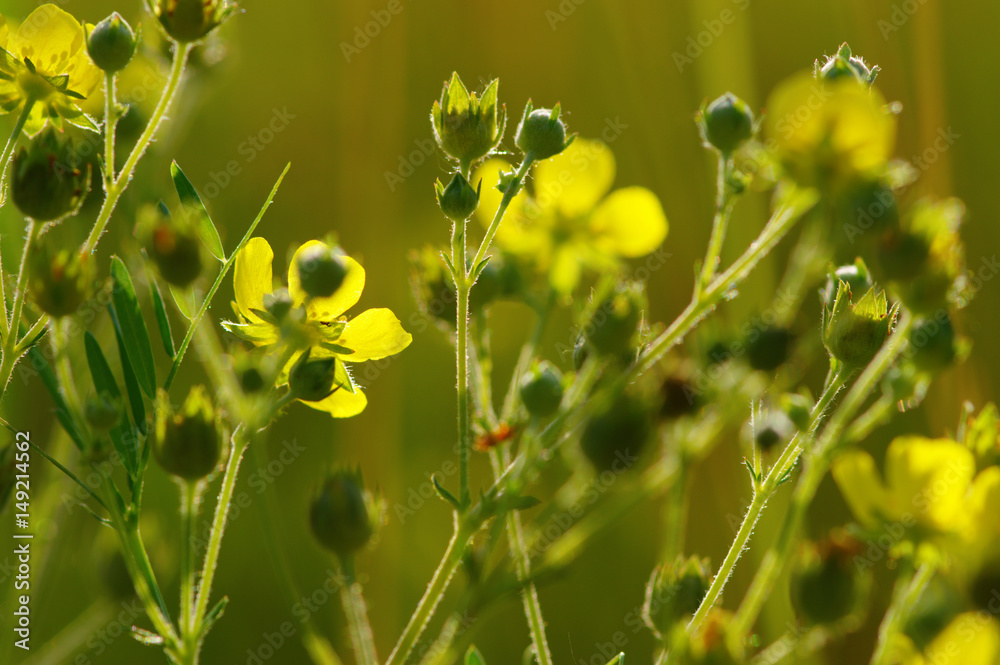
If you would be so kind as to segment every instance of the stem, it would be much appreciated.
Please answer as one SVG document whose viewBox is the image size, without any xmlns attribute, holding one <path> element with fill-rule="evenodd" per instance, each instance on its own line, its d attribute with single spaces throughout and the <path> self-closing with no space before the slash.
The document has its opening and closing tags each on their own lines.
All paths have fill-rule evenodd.
<svg viewBox="0 0 1000 665">
<path fill-rule="evenodd" d="M 493 219 L 471 263 L 474 270 L 482 261 L 491 244 L 509 204 L 520 189 L 524 179 L 534 160 L 533 154 L 529 151 L 525 156 L 514 177 L 503 196 Z"/>
<path fill-rule="evenodd" d="M 712 230 L 709 243 L 696 286 L 696 293 L 701 293 L 710 283 L 716 272 L 720 259 L 722 247 L 736 197 L 731 196 L 726 184 L 732 163 L 731 159 L 728 155 L 720 153 L 718 162 L 717 177 L 716 212 L 714 216 Z"/>
<path fill-rule="evenodd" d="M 354 562 L 348 557 L 341 562 L 347 583 L 341 586 L 340 595 L 347 619 L 353 648 L 358 665 L 379 665 L 373 637 L 361 586 L 356 580 Z"/>
<path fill-rule="evenodd" d="M 236 485 L 238 471 L 246 448 L 250 442 L 250 433 L 245 429 L 240 429 L 233 435 L 231 453 L 226 465 L 222 484 L 211 528 L 210 537 L 202 569 L 202 577 L 197 589 L 193 626 L 200 633 L 208 608 L 215 573 L 227 520 L 230 505 Z"/>
<path fill-rule="evenodd" d="M 806 430 L 797 432 L 787 445 L 762 482 L 754 480 L 754 495 L 750 506 L 727 554 L 707 593 L 687 627 L 689 633 L 694 634 L 717 601 L 730 577 L 740 556 L 745 549 L 762 511 L 769 498 L 788 475 L 801 454 L 802 440 L 811 438 L 830 403 L 843 386 L 844 373 L 838 370 L 832 373 L 823 392 L 811 411 L 809 424 Z"/>
<path fill-rule="evenodd" d="M 839 444 L 845 431 L 857 412 L 871 395 L 878 382 L 903 350 L 914 320 L 908 312 L 904 312 L 895 331 L 876 356 L 853 385 L 819 437 L 793 494 L 791 506 L 786 516 L 777 540 L 766 553 L 746 595 L 731 623 L 729 637 L 731 650 L 742 650 L 745 637 L 752 628 L 765 602 L 792 552 L 792 547 L 802 526 L 809 506 L 828 468 L 834 448 Z"/>
<path fill-rule="evenodd" d="M 27 218 L 27 236 L 20 261 L 18 275 L 16 281 L 10 321 L 3 321 L 6 331 L 2 346 L 2 358 L 0 358 L 0 400 L 13 373 L 14 366 L 20 354 L 16 352 L 19 347 L 17 340 L 20 327 L 20 322 L 28 284 L 27 263 L 31 247 L 37 236 L 38 226 L 33 219 Z"/>
<path fill-rule="evenodd" d="M 189 43 L 181 45 L 175 43 L 171 70 L 166 85 L 147 125 L 125 163 L 121 172 L 113 182 L 109 182 L 105 199 L 94 226 L 81 249 L 82 253 L 89 255 L 93 252 L 106 228 L 117 203 L 130 181 L 138 162 L 152 141 L 179 88 L 186 62 L 192 47 Z"/>
<path fill-rule="evenodd" d="M 116 73 L 107 72 L 105 78 L 105 150 L 104 154 L 105 168 L 105 181 L 109 191 L 116 181 L 115 171 L 116 167 L 115 142 L 117 121 L 118 121 L 117 108 Z"/>
<path fill-rule="evenodd" d="M 180 614 L 179 625 L 182 637 L 189 645 L 193 635 L 193 616 L 195 593 L 195 557 L 194 536 L 198 513 L 199 500 L 201 492 L 200 482 L 181 481 L 181 520 L 182 530 L 181 543 Z"/>
<path fill-rule="evenodd" d="M 406 661 L 448 587 L 451 579 L 461 562 L 465 547 L 470 537 L 460 525 L 458 514 L 456 512 L 454 531 L 440 562 L 432 577 L 427 589 L 424 593 L 385 665 L 403 665 Z"/>
<path fill-rule="evenodd" d="M 522 592 L 523 603 L 535 654 L 538 665 L 552 665 L 552 657 L 545 633 L 545 625 L 535 583 L 528 582 Z M 526 582 L 531 577 L 531 566 L 523 531 L 523 527 L 519 512 L 511 511 L 507 516 L 507 531 L 517 577 L 520 582 Z"/>
<path fill-rule="evenodd" d="M 65 399 L 70 410 L 70 418 L 77 421 L 84 416 L 79 396 L 73 376 L 69 353 L 70 329 L 70 323 L 67 319 L 62 321 L 58 320 L 52 320 L 52 341 L 56 374 Z"/>
<path fill-rule="evenodd" d="M 15 146 L 20 135 L 33 109 L 36 100 L 29 96 L 25 101 L 22 111 L 6 143 L 2 153 L 0 153 L 0 187 L 6 180 L 6 170 Z"/>
<path fill-rule="evenodd" d="M 675 558 L 683 552 L 687 522 L 689 475 L 688 470 L 690 465 L 685 451 L 679 450 L 677 454 L 677 470 L 667 498 L 664 542 L 660 560 L 667 563 L 673 562 Z"/>
<path fill-rule="evenodd" d="M 882 665 L 890 653 L 891 639 L 903 629 L 919 599 L 936 572 L 936 566 L 928 562 L 923 564 L 908 581 L 901 577 L 897 582 L 893 600 L 880 626 L 875 650 L 870 661 L 871 665 Z"/>
<path fill-rule="evenodd" d="M 468 332 L 470 282 L 467 263 L 465 234 L 467 221 L 461 223 L 462 228 L 456 223 L 453 241 L 452 258 L 456 271 L 460 272 L 456 277 L 457 289 L 456 353 L 457 396 L 460 480 L 459 504 L 462 511 L 467 509 L 470 502 L 469 479 L 469 459 L 471 444 L 471 420 L 469 394 L 468 348 L 469 337 Z"/>
</svg>

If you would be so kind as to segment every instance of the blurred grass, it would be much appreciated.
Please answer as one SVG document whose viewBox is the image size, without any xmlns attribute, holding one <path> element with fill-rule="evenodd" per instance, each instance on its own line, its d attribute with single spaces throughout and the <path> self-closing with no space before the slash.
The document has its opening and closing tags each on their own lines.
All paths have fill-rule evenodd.
<svg viewBox="0 0 1000 665">
<path fill-rule="evenodd" d="M 242 171 L 208 203 L 229 247 L 241 235 L 286 161 L 294 168 L 258 232 L 269 239 L 280 259 L 289 246 L 333 231 L 369 271 L 361 307 L 390 306 L 414 333 L 414 344 L 370 383 L 370 407 L 361 417 L 339 423 L 299 406 L 270 434 L 269 457 L 277 456 L 283 441 L 297 440 L 308 449 L 268 486 L 281 503 L 281 530 L 304 593 L 319 587 L 331 563 L 310 540 L 305 519 L 308 497 L 325 463 L 359 463 L 392 505 L 406 501 L 450 455 L 454 427 L 453 354 L 437 330 L 419 324 L 407 284 L 406 251 L 428 242 L 444 242 L 448 231 L 434 205 L 431 187 L 444 162 L 418 148 L 430 138 L 429 109 L 444 79 L 456 68 L 470 86 L 500 76 L 502 97 L 515 123 L 528 96 L 541 106 L 561 101 L 574 131 L 597 137 L 610 121 L 625 127 L 612 146 L 619 163 L 617 184 L 643 184 L 659 194 L 672 224 L 666 248 L 673 256 L 650 283 L 653 319 L 670 320 L 689 298 L 693 261 L 708 239 L 713 191 L 712 158 L 701 148 L 691 116 L 702 102 L 730 89 L 761 110 L 774 84 L 847 40 L 856 53 L 883 67 L 878 83 L 888 98 L 903 103 L 897 154 L 906 159 L 931 147 L 939 129 L 951 128 L 962 137 L 923 174 L 915 187 L 932 196 L 961 196 L 970 208 L 964 235 L 972 267 L 1000 246 L 994 167 L 998 137 L 996 76 L 1000 55 L 993 32 L 1000 18 L 1000 4 L 984 0 L 961 3 L 852 0 L 838 3 L 731 0 L 649 3 L 638 0 L 515 0 L 499 3 L 401 1 L 402 10 L 347 63 L 341 46 L 388 4 L 383 0 L 344 2 L 246 0 L 246 13 L 225 30 L 228 55 L 201 87 L 197 106 L 184 99 L 173 114 L 186 120 L 186 135 L 163 143 L 144 166 L 144 196 L 169 195 L 168 159 L 175 156 L 202 190 L 234 160 Z M 653 644 L 645 631 L 634 632 L 634 616 L 658 546 L 659 517 L 652 505 L 617 523 L 566 577 L 540 590 L 556 662 L 587 662 L 620 631 L 629 657 L 646 663 Z M 205 647 L 205 663 L 241 663 L 290 617 L 262 547 L 249 463 L 241 487 L 251 501 L 228 530 L 216 589 L 233 600 Z M 362 563 L 380 655 L 386 656 L 442 551 L 451 520 L 440 502 L 433 498 L 402 523 L 392 511 L 380 546 Z M 976 342 L 971 360 L 940 379 L 923 409 L 893 426 L 937 434 L 954 425 L 962 399 L 982 402 L 997 394 L 1000 352 L 993 341 L 1000 318 L 1000 284 L 988 280 L 959 325 Z M 731 540 L 726 514 L 740 514 L 749 491 L 732 447 L 724 446 L 697 475 L 689 549 L 719 560 Z M 59 559 L 50 578 L 40 581 L 36 639 L 45 640 L 88 604 L 101 585 L 89 578 L 102 553 Z M 516 662 L 528 641 L 519 602 L 511 598 L 475 622 L 475 638 L 489 662 Z M 147 506 L 154 508 L 144 529 L 154 545 L 152 554 L 174 596 L 175 490 L 159 471 L 153 471 Z M 735 321 L 765 307 L 781 267 L 772 262 L 761 267 L 739 299 L 719 313 Z M 524 329 L 525 311 L 506 306 L 497 312 L 499 370 L 509 367 Z M 759 555 L 756 542 L 773 535 L 783 503 L 774 502 L 737 570 L 727 605 L 736 601 Z M 733 225 L 730 258 L 757 233 L 767 207 L 761 197 L 741 204 Z M 37 383 L 10 396 L 39 436 L 51 426 Z M 63 7 L 93 23 L 113 8 L 138 18 L 140 3 L 70 0 Z M 118 638 L 107 653 L 85 652 L 93 663 L 132 663 L 149 653 L 127 638 Z M 82 511 L 76 509 L 55 544 L 63 548 L 98 531 Z M 814 516 L 819 527 L 844 519 L 837 492 L 828 487 Z M 266 129 L 276 111 L 294 116 L 263 150 L 248 148 L 248 139 Z M 126 245 L 133 221 L 119 213 L 101 251 L 104 257 Z M 18 247 L 18 223 L 9 207 L 3 214 L 4 255 L 9 267 Z M 338 631 L 339 609 L 333 601 L 320 608 L 321 626 Z M 709 43 L 679 71 L 674 59 L 700 37 Z M 302 663 L 305 655 L 294 642 L 267 662 Z M 409 160 L 414 172 L 391 189 L 385 177 Z M 885 36 L 894 8 L 920 7 Z M 34 3 L 4 0 L 3 13 L 23 17 Z M 568 335 L 554 326 L 545 348 L 551 356 Z M 228 283 L 212 312 L 217 319 L 228 315 Z M 780 607 L 767 616 L 775 632 L 781 630 L 785 617 Z M 717 37 L 705 26 L 731 16 Z M 485 463 L 476 459 L 476 471 L 485 482 Z M 559 7 L 574 9 L 554 23 Z M 868 650 L 869 634 L 853 648 Z"/>
</svg>

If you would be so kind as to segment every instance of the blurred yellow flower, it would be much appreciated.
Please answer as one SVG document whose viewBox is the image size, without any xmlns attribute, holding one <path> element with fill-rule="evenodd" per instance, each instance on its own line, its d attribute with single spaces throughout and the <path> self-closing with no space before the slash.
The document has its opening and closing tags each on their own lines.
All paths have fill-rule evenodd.
<svg viewBox="0 0 1000 665">
<path fill-rule="evenodd" d="M 802 73 L 791 78 L 779 85 L 768 99 L 765 127 L 770 143 L 790 177 L 804 185 L 825 188 L 835 188 L 854 181 L 877 176 L 884 168 L 892 154 L 895 138 L 895 120 L 878 91 L 849 78 L 842 78 L 831 81 L 818 80 L 808 73 Z"/>
<path fill-rule="evenodd" d="M 967 612 L 957 616 L 948 625 L 926 648 L 922 654 L 915 646 L 910 639 L 902 635 L 897 635 L 893 650 L 888 662 L 898 665 L 994 665 L 1000 661 L 1000 628 L 995 617 L 979 612 Z"/>
<path fill-rule="evenodd" d="M 929 439 L 916 436 L 902 436 L 893 440 L 887 449 L 883 481 L 871 455 L 861 450 L 849 450 L 833 462 L 832 473 L 848 505 L 861 525 L 876 530 L 891 522 L 914 527 L 921 535 L 956 534 L 963 530 L 971 497 L 976 497 L 985 487 L 990 478 L 984 473 L 974 479 L 976 464 L 972 452 L 964 445 L 948 439 Z"/>
<path fill-rule="evenodd" d="M 346 272 L 341 285 L 328 297 L 309 297 L 303 289 L 298 260 L 309 249 L 327 246 L 319 241 L 310 241 L 299 247 L 292 259 L 288 275 L 287 296 L 283 289 L 273 290 L 272 273 L 273 251 L 264 238 L 252 238 L 237 256 L 234 269 L 235 311 L 240 322 L 224 322 L 226 329 L 257 346 L 272 349 L 284 348 L 288 360 L 278 382 L 286 383 L 288 370 L 305 351 L 309 350 L 311 360 L 334 357 L 341 364 L 381 359 L 399 353 L 413 340 L 392 312 L 386 308 L 370 309 L 348 320 L 343 314 L 358 302 L 365 284 L 365 271 L 358 262 L 346 256 L 341 256 Z M 333 417 L 350 417 L 363 411 L 367 403 L 364 393 L 356 386 L 348 372 L 337 372 L 344 379 L 321 401 L 303 401 L 310 407 L 330 413 Z M 284 299 L 288 305 L 286 313 L 279 312 L 273 303 Z"/>
<path fill-rule="evenodd" d="M 27 100 L 32 99 L 35 103 L 23 129 L 30 136 L 37 134 L 48 121 L 61 128 L 63 119 L 79 126 L 96 130 L 96 125 L 78 107 L 79 102 L 92 94 L 102 82 L 102 73 L 91 60 L 86 48 L 86 36 L 83 25 L 68 13 L 53 4 L 45 4 L 35 9 L 20 26 L 15 34 L 10 34 L 5 20 L 0 16 L 0 113 L 20 113 Z"/>
<path fill-rule="evenodd" d="M 536 165 L 532 195 L 523 190 L 513 199 L 495 238 L 502 249 L 530 260 L 548 274 L 551 287 L 561 294 L 569 294 L 576 288 L 584 268 L 601 271 L 618 269 L 621 259 L 641 257 L 654 251 L 667 236 L 668 223 L 660 202 L 650 190 L 638 186 L 618 189 L 608 194 L 615 177 L 615 159 L 604 142 L 577 138 L 563 153 Z M 502 171 L 510 171 L 510 165 L 499 159 L 489 159 L 479 168 L 473 180 L 483 180 L 478 216 L 484 225 L 489 225 L 502 197 L 496 187 Z"/>
</svg>

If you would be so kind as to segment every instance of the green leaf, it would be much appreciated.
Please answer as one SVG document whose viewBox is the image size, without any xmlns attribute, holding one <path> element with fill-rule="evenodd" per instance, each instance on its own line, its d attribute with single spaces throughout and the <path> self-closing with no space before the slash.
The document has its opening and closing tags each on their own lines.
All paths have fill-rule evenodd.
<svg viewBox="0 0 1000 665">
<path fill-rule="evenodd" d="M 158 634 L 149 631 L 132 625 L 131 632 L 132 637 L 141 644 L 148 646 L 158 646 L 164 644 L 164 638 Z"/>
<path fill-rule="evenodd" d="M 180 200 L 185 210 L 190 214 L 196 229 L 202 241 L 211 253 L 221 262 L 225 262 L 226 258 L 219 234 L 201 198 L 192 184 L 175 160 L 171 165 L 171 175 Z"/>
<path fill-rule="evenodd" d="M 218 620 L 222 617 L 229 602 L 229 596 L 225 596 L 206 614 L 203 624 L 201 636 L 204 637 Z"/>
<path fill-rule="evenodd" d="M 180 313 L 190 321 L 194 318 L 198 310 L 198 306 L 194 301 L 193 292 L 190 290 L 180 289 L 171 285 L 169 288 L 173 299 Z"/>
<path fill-rule="evenodd" d="M 140 433 L 146 434 L 146 421 L 143 398 L 139 383 L 127 353 L 122 329 L 117 315 L 114 309 L 109 306 L 109 310 L 115 331 L 124 382 L 133 416 L 133 420 Z"/>
<path fill-rule="evenodd" d="M 169 320 L 165 308 L 161 293 L 155 279 L 151 278 L 150 284 L 155 314 L 157 318 L 160 336 L 166 353 L 173 360 L 175 353 Z"/>
<path fill-rule="evenodd" d="M 461 504 L 455 496 L 443 486 L 436 475 L 432 475 L 431 479 L 434 487 L 439 497 L 446 501 L 454 506 L 456 510 L 461 510 Z"/>
<path fill-rule="evenodd" d="M 56 407 L 55 413 L 57 418 L 67 433 L 82 452 L 87 448 L 84 439 L 70 415 L 69 408 L 59 389 L 59 385 L 55 374 L 44 355 L 36 346 L 28 351 L 27 360 L 37 371 L 47 391 L 50 395 Z"/>
<path fill-rule="evenodd" d="M 114 281 L 113 296 L 114 307 L 121 329 L 124 345 L 143 392 L 152 399 L 155 397 L 157 384 L 151 344 L 147 328 L 143 319 L 132 281 L 125 265 L 119 257 L 112 257 L 111 274 Z"/>
<path fill-rule="evenodd" d="M 484 658 L 475 645 L 471 645 L 466 653 L 464 661 L 465 665 L 485 665 Z"/>
<path fill-rule="evenodd" d="M 344 364 L 340 360 L 335 360 L 335 368 L 334 385 L 343 388 L 353 395 L 355 392 L 355 388 L 352 380 Z"/>
<path fill-rule="evenodd" d="M 121 392 L 111 369 L 97 340 L 88 330 L 85 334 L 85 348 L 88 364 L 94 385 L 98 395 L 104 394 L 119 402 L 121 398 Z M 134 437 L 126 437 L 126 432 L 132 430 L 119 423 L 109 433 L 115 448 L 125 464 L 130 476 L 134 475 L 137 465 L 137 456 L 134 446 L 130 445 L 129 441 L 134 441 Z"/>
</svg>

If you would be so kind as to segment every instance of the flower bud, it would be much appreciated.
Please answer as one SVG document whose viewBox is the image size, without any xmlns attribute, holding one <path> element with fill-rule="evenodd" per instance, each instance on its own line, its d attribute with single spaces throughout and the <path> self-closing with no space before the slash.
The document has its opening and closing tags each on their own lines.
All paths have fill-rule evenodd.
<svg viewBox="0 0 1000 665">
<path fill-rule="evenodd" d="M 228 0 L 157 0 L 155 8 L 156 17 L 169 37 L 182 44 L 199 41 L 205 37 L 235 11 L 235 6 Z"/>
<path fill-rule="evenodd" d="M 222 444 L 212 403 L 204 386 L 195 386 L 189 393 L 179 412 L 172 412 L 167 394 L 161 390 L 157 407 L 155 435 L 153 453 L 161 467 L 170 474 L 188 481 L 198 480 L 212 473 L 218 464 L 221 456 Z"/>
<path fill-rule="evenodd" d="M 515 145 L 525 154 L 530 153 L 536 161 L 548 159 L 562 152 L 574 140 L 574 136 L 567 138 L 565 125 L 560 118 L 561 107 L 557 103 L 553 109 L 544 109 L 532 110 L 532 105 L 530 101 L 526 105 L 523 116 L 517 128 L 515 136 Z"/>
<path fill-rule="evenodd" d="M 506 109 L 497 102 L 499 82 L 497 78 L 489 84 L 479 99 L 475 93 L 470 94 L 456 72 L 443 88 L 441 99 L 434 102 L 431 119 L 436 141 L 444 152 L 458 161 L 463 168 L 486 156 L 496 149 L 502 139 L 506 123 Z"/>
<path fill-rule="evenodd" d="M 797 430 L 807 430 L 811 417 L 811 413 L 813 406 L 813 400 L 804 395 L 796 393 L 784 393 L 779 400 L 780 408 Z"/>
<path fill-rule="evenodd" d="M 912 360 L 917 369 L 927 372 L 938 372 L 963 359 L 968 350 L 968 341 L 957 335 L 947 313 L 944 313 L 941 317 L 921 319 L 914 327 L 910 334 L 909 347 L 913 351 Z"/>
<path fill-rule="evenodd" d="M 731 93 L 727 92 L 704 107 L 698 115 L 696 121 L 704 141 L 724 155 L 729 155 L 754 136 L 755 130 L 755 118 L 753 112 L 745 102 Z"/>
<path fill-rule="evenodd" d="M 726 634 L 732 619 L 731 613 L 720 609 L 711 609 L 707 615 L 700 629 L 692 635 L 685 630 L 674 630 L 667 640 L 672 660 L 678 665 L 737 665 L 745 661 L 737 660 L 730 652 L 726 644 Z"/>
<path fill-rule="evenodd" d="M 593 410 L 585 426 L 580 439 L 582 451 L 599 473 L 608 470 L 620 473 L 635 463 L 654 431 L 653 412 L 644 396 L 623 392 Z"/>
<path fill-rule="evenodd" d="M 118 72 L 126 67 L 133 57 L 137 43 L 135 34 L 130 26 L 118 13 L 115 12 L 100 22 L 91 30 L 87 40 L 88 51 L 92 60 L 100 69 L 110 73 Z"/>
<path fill-rule="evenodd" d="M 662 400 L 662 405 L 660 411 L 660 417 L 669 420 L 693 414 L 700 408 L 702 402 L 700 390 L 685 374 L 675 374 L 664 379 L 660 389 Z"/>
<path fill-rule="evenodd" d="M 849 296 L 859 298 L 874 286 L 869 270 L 861 258 L 857 258 L 854 264 L 846 265 L 836 268 L 829 276 L 823 292 L 823 302 L 829 309 L 833 307 L 837 296 L 840 282 L 847 284 L 849 291 Z"/>
<path fill-rule="evenodd" d="M 10 197 L 19 210 L 26 216 L 41 222 L 53 221 L 74 212 L 82 202 L 89 184 L 89 171 L 79 168 L 80 157 L 74 141 L 51 127 L 44 130 L 25 147 L 21 148 L 13 159 L 10 181 Z"/>
<path fill-rule="evenodd" d="M 290 392 L 299 400 L 316 402 L 323 400 L 335 390 L 341 387 L 338 383 L 338 360 L 332 356 L 310 359 L 312 348 L 300 355 L 290 371 L 288 379 Z"/>
<path fill-rule="evenodd" d="M 869 289 L 855 305 L 851 301 L 851 291 L 845 282 L 839 282 L 837 294 L 832 307 L 824 307 L 823 322 L 823 342 L 831 356 L 841 362 L 849 369 L 857 369 L 865 366 L 873 359 L 888 337 L 897 316 L 898 305 L 889 309 L 884 291 L 876 292 L 874 287 Z"/>
<path fill-rule="evenodd" d="M 773 326 L 752 331 L 746 341 L 747 360 L 753 369 L 763 371 L 774 371 L 788 360 L 794 338 L 791 332 L 786 328 Z"/>
<path fill-rule="evenodd" d="M 188 286 L 198 278 L 203 268 L 203 261 L 201 243 L 191 224 L 184 216 L 174 218 L 166 214 L 165 210 L 155 206 L 147 206 L 140 213 L 139 226 L 147 254 L 156 266 L 163 279 L 172 286 L 183 288 Z"/>
<path fill-rule="evenodd" d="M 520 388 L 520 396 L 528 412 L 535 418 L 545 418 L 557 412 L 561 404 L 563 396 L 562 374 L 558 370 L 545 360 L 537 363 L 522 380 Z"/>
<path fill-rule="evenodd" d="M 795 425 L 782 410 L 768 410 L 755 420 L 753 428 L 753 445 L 762 452 L 766 453 L 783 443 L 790 440 L 796 429 Z"/>
<path fill-rule="evenodd" d="M 863 544 L 845 532 L 837 531 L 822 542 L 803 546 L 792 574 L 791 587 L 792 603 L 801 617 L 810 625 L 831 625 L 859 612 L 866 600 L 870 581 L 855 564 L 855 557 L 863 551 Z"/>
<path fill-rule="evenodd" d="M 835 56 L 829 56 L 821 66 L 817 60 L 815 66 L 817 78 L 827 81 L 831 81 L 848 78 L 871 87 L 881 69 L 877 66 L 869 67 L 861 56 L 853 56 L 849 44 L 843 43 Z"/>
<path fill-rule="evenodd" d="M 658 565 L 647 584 L 643 613 L 643 620 L 660 640 L 671 634 L 676 625 L 685 624 L 693 616 L 709 588 L 712 577 L 709 560 L 692 556 L 686 559 L 679 555 L 674 562 Z"/>
<path fill-rule="evenodd" d="M 439 205 L 446 216 L 454 222 L 463 222 L 469 219 L 478 207 L 480 197 L 481 181 L 478 188 L 474 189 L 462 175 L 456 172 L 447 187 L 443 186 L 439 180 L 435 180 L 435 189 Z"/>
<path fill-rule="evenodd" d="M 308 296 L 316 298 L 323 298 L 331 296 L 340 288 L 347 274 L 347 269 L 339 251 L 335 248 L 320 244 L 315 244 L 302 252 L 297 260 L 297 266 L 302 288 Z"/>
<path fill-rule="evenodd" d="M 264 295 L 262 300 L 266 312 L 274 318 L 275 322 L 279 323 L 283 321 L 291 310 L 293 306 L 293 301 L 287 288 L 281 287 L 269 293 Z"/>
<path fill-rule="evenodd" d="M 321 544 L 341 557 L 351 555 L 362 549 L 373 537 L 378 520 L 378 509 L 371 494 L 365 490 L 360 473 L 341 470 L 329 475 L 310 506 L 310 524 L 314 535 Z"/>
<path fill-rule="evenodd" d="M 641 320 L 645 304 L 645 298 L 640 283 L 630 283 L 623 285 L 616 285 L 610 294 L 601 303 L 592 316 L 586 328 L 587 341 L 594 350 L 603 355 L 617 355 L 630 350 Z"/>
<path fill-rule="evenodd" d="M 89 425 L 97 431 L 102 432 L 108 432 L 119 423 L 121 418 L 121 401 L 113 398 L 104 391 L 99 395 L 93 396 L 84 403 L 84 415 Z"/>
<path fill-rule="evenodd" d="M 41 237 L 32 248 L 29 258 L 29 268 L 30 274 L 29 293 L 39 309 L 56 318 L 68 316 L 76 312 L 90 297 L 94 281 L 92 262 L 89 257 L 70 250 L 57 250 L 52 247 L 47 234 Z"/>
</svg>

